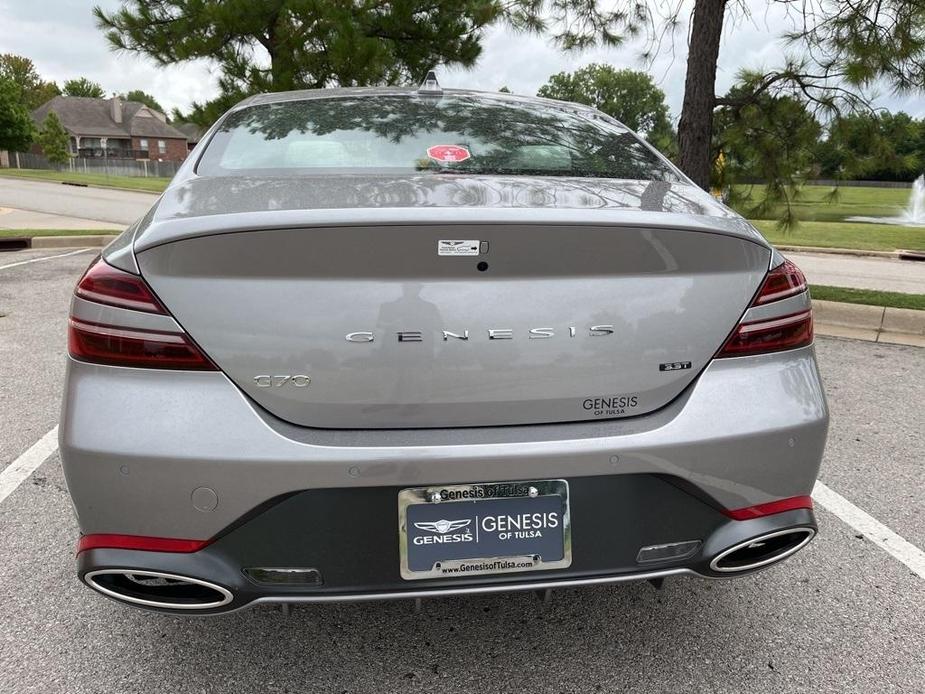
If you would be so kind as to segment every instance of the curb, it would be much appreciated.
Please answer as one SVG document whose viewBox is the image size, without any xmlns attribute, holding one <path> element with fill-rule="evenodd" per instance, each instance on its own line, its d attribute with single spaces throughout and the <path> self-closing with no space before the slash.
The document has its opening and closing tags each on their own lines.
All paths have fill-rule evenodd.
<svg viewBox="0 0 925 694">
<path fill-rule="evenodd" d="M 824 254 L 843 255 L 861 257 L 879 257 L 884 258 L 897 259 L 900 254 L 896 251 L 884 251 L 822 247 L 806 246 L 774 245 L 781 252 L 811 253 Z"/>
<path fill-rule="evenodd" d="M 105 190 L 114 190 L 133 193 L 138 193 L 156 196 L 162 195 L 163 191 L 158 192 L 141 189 L 89 183 L 80 183 L 60 181 L 61 184 Z M 44 180 L 48 182 L 56 182 L 45 179 L 36 179 L 30 178 L 27 180 L 35 180 L 39 181 Z M 24 179 L 27 177 L 19 177 Z"/>
<path fill-rule="evenodd" d="M 790 253 L 808 253 L 842 255 L 860 257 L 874 257 L 914 261 L 925 261 L 925 252 L 899 249 L 895 251 L 885 251 L 823 247 L 782 245 L 774 245 L 779 251 Z"/>
<path fill-rule="evenodd" d="M 925 347 L 925 311 L 887 307 L 883 307 L 818 300 L 814 300 L 813 304 L 816 332 L 821 335 L 850 338 L 878 342 Z"/>
</svg>

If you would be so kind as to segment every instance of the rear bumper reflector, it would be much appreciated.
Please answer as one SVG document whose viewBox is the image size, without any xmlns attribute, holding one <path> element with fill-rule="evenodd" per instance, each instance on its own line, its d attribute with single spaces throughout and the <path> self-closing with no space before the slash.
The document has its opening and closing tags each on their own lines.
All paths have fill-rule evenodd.
<svg viewBox="0 0 925 694">
<path fill-rule="evenodd" d="M 775 514 L 796 509 L 813 509 L 813 503 L 810 496 L 796 496 L 743 508 L 728 510 L 730 509 L 723 510 L 723 513 L 734 520 L 748 520 L 756 518 Z"/>
<path fill-rule="evenodd" d="M 195 540 L 115 534 L 89 534 L 81 537 L 78 543 L 77 554 L 92 549 L 121 549 L 181 553 L 190 553 L 198 551 L 209 544 L 209 540 Z"/>
</svg>

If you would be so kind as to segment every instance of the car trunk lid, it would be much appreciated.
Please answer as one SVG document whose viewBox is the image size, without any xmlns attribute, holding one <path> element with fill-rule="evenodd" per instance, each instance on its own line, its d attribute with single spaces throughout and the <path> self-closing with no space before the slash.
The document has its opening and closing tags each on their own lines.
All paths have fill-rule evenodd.
<svg viewBox="0 0 925 694">
<path fill-rule="evenodd" d="M 465 215 L 454 214 L 452 224 L 438 222 L 309 226 L 193 235 L 150 247 L 138 253 L 139 269 L 176 319 L 241 390 L 277 417 L 299 425 L 330 428 L 408 428 L 529 424 L 635 416 L 661 408 L 683 391 L 710 360 L 736 324 L 767 271 L 770 251 L 766 245 L 733 234 L 624 223 L 465 222 Z"/>
</svg>

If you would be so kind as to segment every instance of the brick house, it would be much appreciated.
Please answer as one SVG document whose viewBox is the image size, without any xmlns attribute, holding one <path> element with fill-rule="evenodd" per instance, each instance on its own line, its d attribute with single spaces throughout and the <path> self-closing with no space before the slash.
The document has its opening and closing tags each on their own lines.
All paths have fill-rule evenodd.
<svg viewBox="0 0 925 694">
<path fill-rule="evenodd" d="M 33 112 L 32 117 L 38 129 L 50 111 L 55 113 L 70 136 L 70 147 L 72 156 L 165 161 L 182 161 L 188 153 L 187 136 L 166 122 L 165 115 L 139 102 L 123 101 L 117 97 L 107 99 L 101 98 L 56 96 Z"/>
</svg>

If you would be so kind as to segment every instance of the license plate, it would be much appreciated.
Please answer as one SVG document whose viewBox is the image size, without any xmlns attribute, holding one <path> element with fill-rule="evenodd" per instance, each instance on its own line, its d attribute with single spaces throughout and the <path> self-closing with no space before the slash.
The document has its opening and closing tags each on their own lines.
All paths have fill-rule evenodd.
<svg viewBox="0 0 925 694">
<path fill-rule="evenodd" d="M 398 497 L 401 576 L 408 580 L 428 578 L 462 578 L 467 576 L 564 568 L 572 565 L 568 486 L 564 479 L 502 483 L 439 486 L 401 490 Z"/>
</svg>

